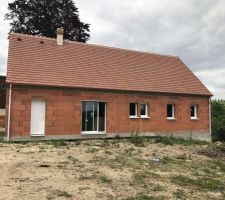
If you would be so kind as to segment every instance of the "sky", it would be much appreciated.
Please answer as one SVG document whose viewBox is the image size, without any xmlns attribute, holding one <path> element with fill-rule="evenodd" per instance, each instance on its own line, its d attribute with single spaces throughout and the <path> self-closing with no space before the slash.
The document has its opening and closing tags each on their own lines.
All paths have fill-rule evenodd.
<svg viewBox="0 0 225 200">
<path fill-rule="evenodd" d="M 90 31 L 91 37 L 89 43 L 150 52 L 164 54 L 179 56 L 184 62 L 207 87 L 214 94 L 214 98 L 225 98 L 225 0 L 205 0 L 203 1 L 195 0 L 124 0 L 75 0 L 75 5 L 79 8 L 80 20 L 90 24 Z M 7 4 L 13 0 L 1 0 L 0 13 L 0 74 L 6 73 L 8 44 L 9 22 L 4 20 L 4 15 L 7 11 Z"/>
</svg>

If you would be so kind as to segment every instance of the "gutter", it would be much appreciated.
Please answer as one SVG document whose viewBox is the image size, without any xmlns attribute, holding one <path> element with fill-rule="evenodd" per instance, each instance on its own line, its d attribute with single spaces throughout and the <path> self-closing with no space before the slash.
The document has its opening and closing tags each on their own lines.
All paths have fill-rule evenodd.
<svg viewBox="0 0 225 200">
<path fill-rule="evenodd" d="M 11 96 L 12 88 L 12 84 L 10 84 L 9 92 L 8 107 L 8 121 L 7 126 L 8 124 L 7 129 L 7 141 L 11 140 L 10 139 L 10 123 L 11 119 L 10 121 L 11 109 Z"/>
</svg>

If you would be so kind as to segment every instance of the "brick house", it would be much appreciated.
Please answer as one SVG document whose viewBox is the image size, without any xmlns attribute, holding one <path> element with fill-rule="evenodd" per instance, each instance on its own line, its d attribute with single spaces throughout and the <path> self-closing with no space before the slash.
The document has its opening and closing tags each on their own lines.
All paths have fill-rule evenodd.
<svg viewBox="0 0 225 200">
<path fill-rule="evenodd" d="M 59 28 L 56 39 L 12 33 L 9 37 L 9 51 L 7 75 L 6 81 L 7 85 L 7 99 L 6 103 L 7 123 L 6 140 L 54 139 L 67 139 L 101 137 L 112 137 L 116 135 L 129 136 L 133 133 L 149 136 L 162 135 L 173 135 L 183 137 L 190 137 L 203 140 L 210 140 L 210 98 L 212 94 L 178 57 L 108 47 L 63 40 L 63 32 Z"/>
<path fill-rule="evenodd" d="M 5 115 L 6 99 L 6 90 L 5 86 L 6 76 L 0 75 L 0 130 L 4 130 L 5 126 Z"/>
</svg>

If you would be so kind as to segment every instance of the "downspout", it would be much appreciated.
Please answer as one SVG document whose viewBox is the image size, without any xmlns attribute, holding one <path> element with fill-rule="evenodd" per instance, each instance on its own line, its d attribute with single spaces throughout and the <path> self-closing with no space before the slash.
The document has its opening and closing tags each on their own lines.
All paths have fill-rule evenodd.
<svg viewBox="0 0 225 200">
<path fill-rule="evenodd" d="M 209 131 L 211 136 L 212 134 L 212 128 L 211 125 L 212 127 L 211 123 L 212 119 L 211 121 L 211 96 L 209 99 Z"/>
<path fill-rule="evenodd" d="M 7 129 L 7 141 L 11 140 L 10 139 L 10 122 L 11 108 L 11 98 L 12 84 L 10 84 L 9 91 L 8 107 L 8 121 L 7 126 L 8 124 Z"/>
</svg>

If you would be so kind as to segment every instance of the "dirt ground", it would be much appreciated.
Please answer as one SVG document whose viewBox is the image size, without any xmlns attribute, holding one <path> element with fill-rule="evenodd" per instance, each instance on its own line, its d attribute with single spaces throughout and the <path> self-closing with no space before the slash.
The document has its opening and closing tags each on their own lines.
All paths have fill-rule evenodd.
<svg viewBox="0 0 225 200">
<path fill-rule="evenodd" d="M 213 158 L 200 152 L 206 152 L 208 148 L 212 149 L 211 144 L 201 145 L 166 145 L 162 143 L 155 143 L 154 140 L 140 141 L 133 143 L 129 140 L 116 139 L 118 140 L 96 140 L 67 142 L 63 141 L 59 142 L 12 143 L 0 143 L 0 199 L 5 200 L 18 199 L 22 200 L 63 199 L 93 200 L 102 199 L 108 200 L 115 199 L 137 200 L 160 199 L 225 199 L 225 161 L 217 158 Z"/>
</svg>

